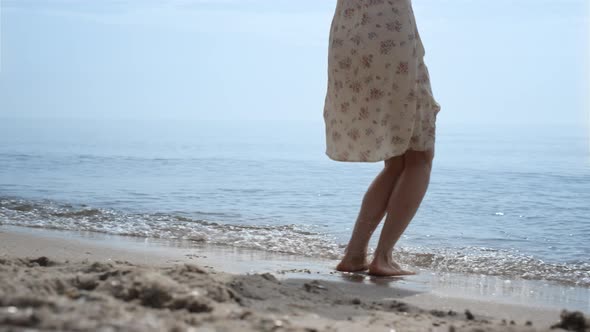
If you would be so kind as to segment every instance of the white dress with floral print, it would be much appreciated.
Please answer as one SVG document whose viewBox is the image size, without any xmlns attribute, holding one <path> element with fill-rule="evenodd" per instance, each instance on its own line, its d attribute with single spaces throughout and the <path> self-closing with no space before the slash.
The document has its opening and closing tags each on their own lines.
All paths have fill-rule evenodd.
<svg viewBox="0 0 590 332">
<path fill-rule="evenodd" d="M 328 88 L 324 112 L 327 145 L 326 154 L 332 159 L 340 161 L 375 162 L 404 154 L 408 150 L 424 151 L 434 148 L 436 115 L 440 109 L 432 94 L 428 70 L 423 60 L 425 53 L 416 25 L 411 0 L 339 0 L 331 27 L 328 66 Z"/>
</svg>

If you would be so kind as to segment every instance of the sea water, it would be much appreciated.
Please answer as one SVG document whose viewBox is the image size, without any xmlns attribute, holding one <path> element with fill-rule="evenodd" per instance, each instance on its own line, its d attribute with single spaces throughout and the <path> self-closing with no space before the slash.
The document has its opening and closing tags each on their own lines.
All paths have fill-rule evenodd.
<svg viewBox="0 0 590 332">
<path fill-rule="evenodd" d="M 335 259 L 341 255 L 350 235 L 364 193 L 383 163 L 342 163 L 329 160 L 325 155 L 323 122 L 267 121 L 128 120 L 114 119 L 31 119 L 3 118 L 0 124 L 0 224 L 127 235 L 146 238 L 177 239 L 305 256 Z M 558 127 L 503 125 L 443 125 L 438 128 L 436 155 L 430 188 L 420 210 L 397 246 L 395 255 L 403 264 L 443 271 L 549 281 L 554 283 L 590 287 L 590 154 L 588 133 L 584 126 Z M 374 248 L 378 232 L 370 244 Z"/>
</svg>

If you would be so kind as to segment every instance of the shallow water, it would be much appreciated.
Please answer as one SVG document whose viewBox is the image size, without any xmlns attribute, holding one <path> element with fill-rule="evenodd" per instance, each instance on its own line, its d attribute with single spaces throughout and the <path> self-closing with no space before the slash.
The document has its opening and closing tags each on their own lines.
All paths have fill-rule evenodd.
<svg viewBox="0 0 590 332">
<path fill-rule="evenodd" d="M 142 237 L 180 239 L 316 257 L 334 258 L 340 255 L 347 240 L 364 191 L 379 170 L 380 164 L 346 164 L 330 161 L 323 154 L 323 129 L 320 123 L 238 123 L 218 122 L 186 123 L 171 121 L 34 121 L 4 119 L 0 125 L 0 223 L 34 227 L 89 231 Z M 476 129 L 439 125 L 437 155 L 430 190 L 419 213 L 400 242 L 398 257 L 402 262 L 439 271 L 474 273 L 590 286 L 590 219 L 590 157 L 587 132 L 581 128 L 504 128 L 483 127 Z"/>
</svg>

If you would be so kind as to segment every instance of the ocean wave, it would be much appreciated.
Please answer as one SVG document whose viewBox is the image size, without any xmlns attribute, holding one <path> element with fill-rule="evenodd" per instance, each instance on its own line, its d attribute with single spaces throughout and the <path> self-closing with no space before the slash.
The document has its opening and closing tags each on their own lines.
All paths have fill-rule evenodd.
<svg viewBox="0 0 590 332">
<path fill-rule="evenodd" d="M 150 213 L 142 214 L 121 212 L 116 210 L 75 206 L 48 201 L 31 202 L 18 199 L 0 199 L 0 223 L 19 226 L 77 231 L 86 231 L 138 237 L 187 240 L 207 243 L 270 251 L 290 254 L 336 258 L 341 248 L 328 236 L 311 230 L 302 225 L 264 225 L 230 224 L 178 215 L 161 213 Z"/>
<path fill-rule="evenodd" d="M 342 254 L 344 245 L 338 243 L 329 235 L 301 225 L 280 225 L 232 224 L 196 218 L 184 215 L 160 213 L 129 213 L 108 209 L 59 203 L 47 200 L 33 201 L 14 198 L 0 198 L 0 224 L 74 231 L 85 231 L 148 238 L 177 239 L 220 245 L 329 259 L 338 259 Z M 397 249 L 394 253 L 396 259 L 403 264 L 438 271 L 500 276 L 512 279 L 545 280 L 563 284 L 590 287 L 590 263 L 584 262 L 550 263 L 515 251 L 476 247 L 454 248 L 414 248 L 406 247 Z M 206 217 L 215 217 L 214 213 Z"/>
<path fill-rule="evenodd" d="M 443 272 L 455 272 L 485 275 L 499 276 L 511 279 L 518 278 L 529 280 L 543 280 L 557 282 L 563 284 L 590 287 L 590 264 L 586 262 L 558 263 L 549 263 L 531 256 L 508 250 L 474 247 L 453 249 L 405 248 L 398 249 L 395 254 L 397 260 L 404 264 L 421 267 Z"/>
</svg>

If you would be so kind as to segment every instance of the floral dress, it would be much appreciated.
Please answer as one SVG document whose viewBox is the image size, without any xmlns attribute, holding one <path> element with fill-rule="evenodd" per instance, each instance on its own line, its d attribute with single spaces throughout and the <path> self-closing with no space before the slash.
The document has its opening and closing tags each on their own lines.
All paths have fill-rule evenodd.
<svg viewBox="0 0 590 332">
<path fill-rule="evenodd" d="M 381 161 L 404 154 L 407 150 L 426 151 L 434 148 L 436 115 L 441 108 L 433 97 L 428 70 L 423 60 L 425 53 L 416 25 L 411 0 L 339 0 L 331 27 L 328 64 L 328 86 L 324 112 L 327 145 L 326 154 L 332 159 L 340 161 L 369 162 Z"/>
</svg>

